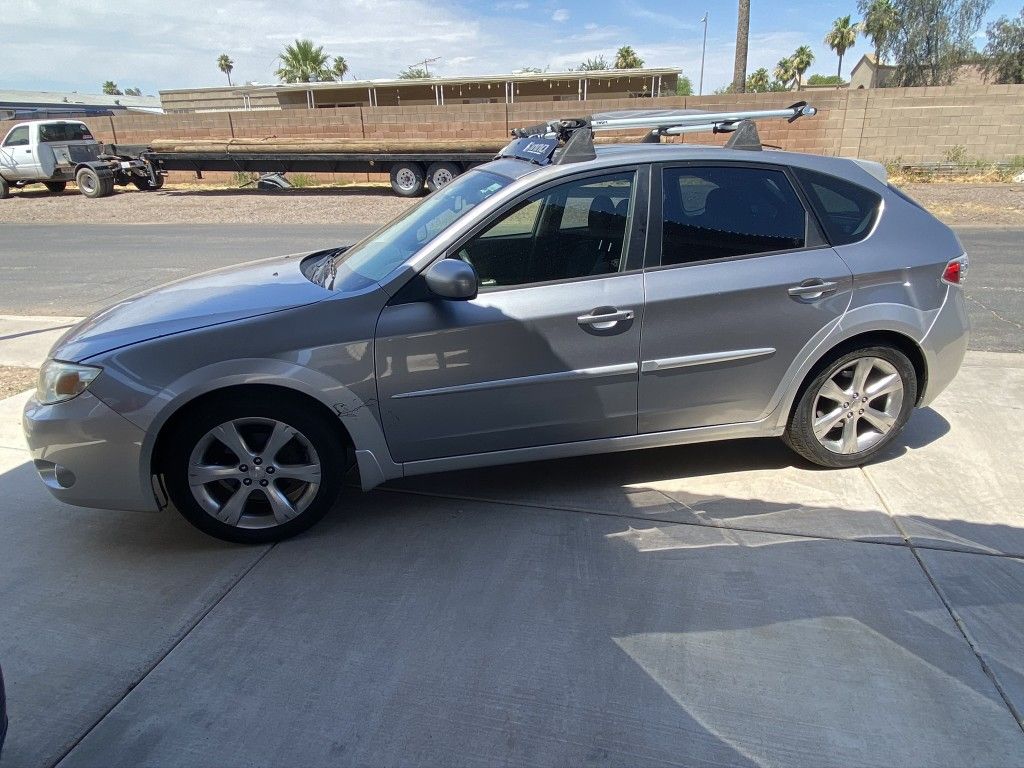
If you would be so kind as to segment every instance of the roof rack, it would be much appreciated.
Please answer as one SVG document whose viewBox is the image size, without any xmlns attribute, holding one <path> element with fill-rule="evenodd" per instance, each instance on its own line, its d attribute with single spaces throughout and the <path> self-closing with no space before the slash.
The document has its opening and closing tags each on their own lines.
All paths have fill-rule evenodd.
<svg viewBox="0 0 1024 768">
<path fill-rule="evenodd" d="M 660 143 L 661 137 L 699 132 L 726 133 L 736 132 L 725 146 L 738 149 L 757 150 L 762 148 L 754 121 L 782 119 L 792 122 L 804 116 L 813 116 L 818 111 L 806 102 L 801 101 L 782 109 L 723 112 L 710 112 L 692 109 L 674 110 L 628 110 L 596 114 L 585 117 L 554 120 L 528 127 L 515 129 L 511 132 L 514 140 L 499 153 L 497 157 L 512 157 L 540 164 L 561 164 L 594 159 L 593 133 L 597 131 L 649 129 L 641 141 L 647 143 Z"/>
</svg>

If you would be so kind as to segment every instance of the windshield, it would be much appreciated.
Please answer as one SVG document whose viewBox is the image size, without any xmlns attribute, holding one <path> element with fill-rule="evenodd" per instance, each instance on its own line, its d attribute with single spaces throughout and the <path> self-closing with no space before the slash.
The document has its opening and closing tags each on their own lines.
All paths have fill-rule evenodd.
<svg viewBox="0 0 1024 768">
<path fill-rule="evenodd" d="M 511 179 L 487 171 L 475 170 L 462 175 L 429 196 L 384 227 L 326 263 L 328 274 L 323 275 L 323 284 L 329 288 L 341 290 L 355 290 L 380 280 L 433 240 L 450 225 L 476 206 L 510 183 Z"/>
</svg>

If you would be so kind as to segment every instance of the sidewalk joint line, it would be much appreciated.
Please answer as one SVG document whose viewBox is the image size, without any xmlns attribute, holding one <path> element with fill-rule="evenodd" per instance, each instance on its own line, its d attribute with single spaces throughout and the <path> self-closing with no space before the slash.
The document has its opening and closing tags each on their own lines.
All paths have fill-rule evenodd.
<svg viewBox="0 0 1024 768">
<path fill-rule="evenodd" d="M 206 610 L 201 613 L 198 617 L 172 645 L 151 664 L 135 682 L 131 684 L 113 704 L 108 708 L 54 761 L 50 764 L 51 768 L 55 768 L 69 756 L 117 707 L 178 647 L 185 641 L 198 626 L 257 565 L 277 546 L 274 542 L 242 572 Z"/>
</svg>

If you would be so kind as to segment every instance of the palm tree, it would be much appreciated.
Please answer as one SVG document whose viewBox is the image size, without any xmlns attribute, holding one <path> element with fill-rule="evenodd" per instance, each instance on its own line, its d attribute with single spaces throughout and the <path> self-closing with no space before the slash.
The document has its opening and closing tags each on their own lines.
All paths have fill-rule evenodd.
<svg viewBox="0 0 1024 768">
<path fill-rule="evenodd" d="M 293 44 L 289 44 L 279 56 L 281 67 L 274 73 L 278 78 L 287 83 L 318 81 L 333 80 L 333 73 L 328 64 L 329 57 L 324 51 L 322 46 L 317 46 L 309 39 L 296 39 Z"/>
<path fill-rule="evenodd" d="M 877 65 L 881 65 L 883 52 L 890 41 L 900 26 L 900 22 L 898 13 L 890 0 L 861 0 L 858 7 L 864 17 L 859 27 L 863 35 L 870 38 L 874 47 L 875 60 L 876 66 L 872 76 L 872 87 L 876 86 L 875 80 L 878 69 Z"/>
<path fill-rule="evenodd" d="M 747 78 L 746 89 L 751 92 L 764 92 L 769 90 L 770 86 L 770 76 L 766 68 L 763 67 L 756 70 Z"/>
<path fill-rule="evenodd" d="M 232 85 L 231 78 L 231 72 L 233 71 L 234 61 L 226 54 L 221 54 L 218 58 L 217 62 L 219 70 L 226 75 L 230 87 Z"/>
<path fill-rule="evenodd" d="M 808 45 L 798 47 L 791 58 L 796 76 L 797 87 L 798 91 L 802 83 L 802 75 L 809 69 L 815 58 L 813 52 Z"/>
<path fill-rule="evenodd" d="M 102 88 L 102 92 L 107 95 L 122 95 L 122 92 L 114 81 L 108 80 L 103 83 Z"/>
<path fill-rule="evenodd" d="M 835 20 L 832 28 L 824 38 L 824 42 L 834 51 L 838 54 L 839 64 L 837 73 L 841 82 L 842 59 L 848 49 L 854 46 L 859 32 L 859 24 L 851 22 L 851 15 L 846 15 Z"/>
<path fill-rule="evenodd" d="M 733 89 L 737 92 L 743 92 L 745 88 L 749 32 L 750 0 L 739 0 L 738 7 L 738 13 L 737 34 L 734 65 Z"/>
<path fill-rule="evenodd" d="M 613 69 L 627 69 L 642 68 L 644 65 L 644 60 L 642 60 L 630 45 L 624 45 L 617 50 Z"/>
<path fill-rule="evenodd" d="M 788 88 L 792 82 L 796 79 L 796 73 L 791 56 L 780 60 L 776 65 L 774 71 L 775 79 L 784 86 Z"/>
<path fill-rule="evenodd" d="M 335 56 L 333 61 L 332 70 L 333 75 L 337 78 L 338 81 L 342 81 L 344 76 L 348 73 L 349 67 L 345 58 L 341 56 Z"/>
<path fill-rule="evenodd" d="M 608 63 L 603 55 L 599 55 L 594 58 L 588 58 L 580 64 L 577 70 L 580 71 L 596 71 L 609 69 Z"/>
</svg>

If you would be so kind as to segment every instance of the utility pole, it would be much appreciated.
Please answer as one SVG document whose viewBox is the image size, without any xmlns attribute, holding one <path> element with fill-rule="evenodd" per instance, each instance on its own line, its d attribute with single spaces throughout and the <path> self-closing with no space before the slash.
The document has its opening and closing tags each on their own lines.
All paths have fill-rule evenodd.
<svg viewBox="0 0 1024 768">
<path fill-rule="evenodd" d="M 441 57 L 435 57 L 433 58 L 428 58 L 424 60 L 409 65 L 409 69 L 416 67 L 422 66 L 428 77 L 429 77 L 429 64 L 437 62 L 441 60 Z"/>
<path fill-rule="evenodd" d="M 706 10 L 700 22 L 704 24 L 701 64 L 699 86 L 699 91 L 698 95 L 701 96 L 702 92 L 704 69 L 705 61 L 706 43 L 708 23 L 708 13 Z"/>
</svg>

